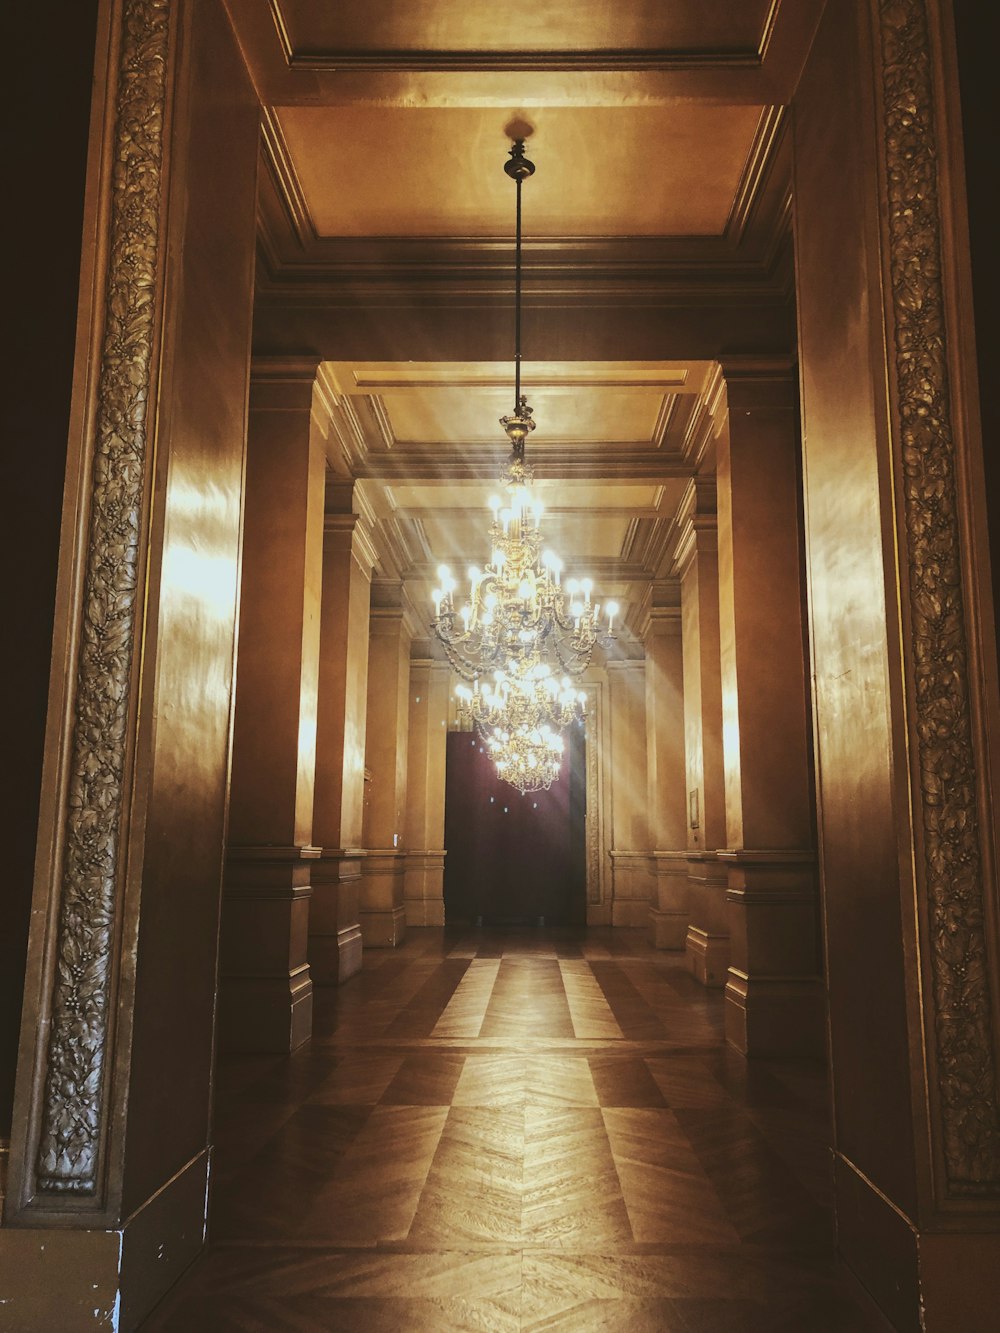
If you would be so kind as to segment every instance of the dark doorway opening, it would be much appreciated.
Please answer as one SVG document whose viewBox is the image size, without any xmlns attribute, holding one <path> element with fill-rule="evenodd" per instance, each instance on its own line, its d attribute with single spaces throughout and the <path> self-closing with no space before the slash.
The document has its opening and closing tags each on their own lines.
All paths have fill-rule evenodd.
<svg viewBox="0 0 1000 1333">
<path fill-rule="evenodd" d="M 585 736 L 578 727 L 569 728 L 561 775 L 548 791 L 523 794 L 499 779 L 480 739 L 473 733 L 455 732 L 447 737 L 444 894 L 446 923 L 584 925 L 586 920 L 585 849 L 586 786 L 585 781 Z"/>
</svg>

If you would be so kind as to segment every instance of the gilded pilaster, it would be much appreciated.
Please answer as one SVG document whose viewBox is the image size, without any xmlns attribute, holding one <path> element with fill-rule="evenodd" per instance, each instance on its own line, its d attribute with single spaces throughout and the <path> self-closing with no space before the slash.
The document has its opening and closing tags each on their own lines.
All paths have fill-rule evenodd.
<svg viewBox="0 0 1000 1333">
<path fill-rule="evenodd" d="M 799 442 L 794 381 L 788 363 L 725 363 L 729 420 L 719 439 L 717 474 L 720 596 L 720 649 L 726 813 L 726 847 L 718 853 L 727 868 L 731 958 L 726 987 L 726 1030 L 729 1041 L 749 1055 L 821 1055 L 825 1047 L 825 995 L 819 972 L 812 774 L 809 743 L 810 711 L 805 653 L 804 594 L 801 554 Z"/>
<path fill-rule="evenodd" d="M 363 822 L 363 838 L 366 854 L 362 869 L 360 918 L 364 947 L 393 947 L 402 942 L 406 928 L 404 894 L 409 712 L 410 655 L 413 627 L 400 583 L 380 581 L 373 584 L 370 622 L 366 743 L 366 765 L 371 774 L 370 791 Z"/>
<path fill-rule="evenodd" d="M 444 866 L 446 853 L 444 843 L 445 774 L 451 671 L 447 664 L 426 659 L 413 659 L 410 664 L 409 685 L 407 791 L 405 830 L 406 862 L 404 881 L 404 899 L 407 925 L 444 925 Z"/>
<path fill-rule="evenodd" d="M 712 474 L 691 479 L 677 512 L 678 537 L 673 556 L 673 571 L 680 581 L 683 652 L 686 782 L 686 832 L 689 917 L 685 947 L 688 968 L 703 985 L 723 986 L 727 978 L 730 948 L 728 913 L 726 903 L 727 874 L 716 855 L 725 842 L 725 784 L 723 754 L 721 664 L 720 660 L 718 535 L 716 479 Z"/>
<path fill-rule="evenodd" d="M 271 359 L 253 363 L 246 469 L 240 634 L 220 961 L 219 1042 L 224 1050 L 288 1052 L 309 1039 L 312 1028 L 312 986 L 306 947 L 311 890 L 310 867 L 320 851 L 312 843 L 325 479 L 326 466 L 321 431 L 312 411 L 316 363 Z"/>
<path fill-rule="evenodd" d="M 360 884 L 362 864 L 370 593 L 374 553 L 356 515 L 348 509 L 350 489 L 332 496 L 338 508 L 325 514 L 322 611 L 317 736 L 317 762 L 314 815 L 314 839 L 323 851 L 313 870 L 314 898 L 310 915 L 309 956 L 315 984 L 340 984 L 361 968 Z"/>
<path fill-rule="evenodd" d="M 654 889 L 649 918 L 650 939 L 656 948 L 683 950 L 688 926 L 689 896 L 686 860 L 684 690 L 680 587 L 674 579 L 653 585 L 644 626 L 645 661 L 645 700 L 649 833 Z"/>
</svg>

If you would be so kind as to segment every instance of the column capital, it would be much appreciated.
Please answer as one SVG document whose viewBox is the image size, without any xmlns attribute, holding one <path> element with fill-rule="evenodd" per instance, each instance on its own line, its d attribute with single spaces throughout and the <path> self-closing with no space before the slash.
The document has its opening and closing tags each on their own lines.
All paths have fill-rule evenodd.
<svg viewBox="0 0 1000 1333">
<path fill-rule="evenodd" d="M 371 604 L 372 610 L 397 611 L 401 613 L 406 610 L 407 600 L 403 581 L 399 580 L 377 577 L 372 579 L 371 594 Z"/>
<path fill-rule="evenodd" d="M 370 636 L 383 635 L 398 635 L 405 632 L 408 638 L 412 638 L 411 627 L 411 619 L 405 607 L 397 606 L 382 606 L 374 604 L 369 607 L 369 630 Z"/>
<path fill-rule="evenodd" d="M 416 672 L 426 677 L 429 681 L 443 678 L 447 681 L 452 676 L 453 670 L 450 664 L 445 660 L 436 659 L 430 655 L 431 649 L 430 641 L 425 639 L 415 639 L 412 645 L 410 663 L 411 675 Z"/>
<path fill-rule="evenodd" d="M 329 549 L 352 550 L 354 535 L 358 521 L 358 516 L 353 513 L 328 513 L 324 513 L 324 548 Z"/>
<path fill-rule="evenodd" d="M 695 556 L 701 551 L 715 551 L 717 547 L 717 493 L 715 476 L 697 476 L 691 479 L 678 507 L 675 522 L 677 537 L 674 549 L 672 570 L 677 577 L 683 577 Z"/>
<path fill-rule="evenodd" d="M 679 580 L 675 578 L 668 578 L 650 583 L 638 609 L 635 622 L 637 631 L 644 643 L 654 634 L 679 635 L 681 631 L 681 592 Z"/>
<path fill-rule="evenodd" d="M 359 515 L 351 512 L 328 512 L 324 513 L 324 552 L 338 551 L 350 555 L 355 559 L 367 578 L 371 578 L 372 570 L 378 565 L 378 555 L 368 526 L 362 523 Z"/>
<path fill-rule="evenodd" d="M 324 510 L 326 515 L 354 514 L 354 479 L 345 478 L 334 473 L 328 469 L 326 474 L 325 485 Z"/>
<path fill-rule="evenodd" d="M 250 411 L 311 411 L 319 358 L 315 356 L 255 356 L 251 363 L 250 394 Z"/>
<path fill-rule="evenodd" d="M 797 378 L 795 357 L 781 354 L 773 356 L 736 356 L 720 358 L 720 364 L 725 382 L 730 416 L 734 410 L 748 411 L 761 408 L 782 409 L 794 409 L 797 404 Z"/>
<path fill-rule="evenodd" d="M 617 659 L 609 661 L 605 664 L 605 669 L 611 677 L 645 670 L 645 657 L 639 658 Z"/>
</svg>

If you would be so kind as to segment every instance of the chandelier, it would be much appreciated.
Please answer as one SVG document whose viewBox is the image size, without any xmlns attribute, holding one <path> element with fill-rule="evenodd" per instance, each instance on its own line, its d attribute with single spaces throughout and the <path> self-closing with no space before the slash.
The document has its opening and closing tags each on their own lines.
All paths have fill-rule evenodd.
<svg viewBox="0 0 1000 1333">
<path fill-rule="evenodd" d="M 499 776 L 523 793 L 549 788 L 560 772 L 565 744 L 559 730 L 573 722 L 584 722 L 586 697 L 583 691 L 575 689 L 567 676 L 560 682 L 553 677 L 546 663 L 536 665 L 528 678 L 509 677 L 499 670 L 480 690 L 478 679 L 472 689 L 461 683 L 456 690 L 459 723 L 473 725 L 483 739 Z"/>
<path fill-rule="evenodd" d="M 466 684 L 459 688 L 459 718 L 475 725 L 493 757 L 498 775 L 523 791 L 547 788 L 559 773 L 563 749 L 560 731 L 572 721 L 583 721 L 584 697 L 568 679 L 585 671 L 603 629 L 600 604 L 593 598 L 590 578 L 562 580 L 563 561 L 544 545 L 541 524 L 543 505 L 532 497 L 533 470 L 524 458 L 525 440 L 536 424 L 521 387 L 521 190 L 523 181 L 534 173 L 534 164 L 524 157 L 524 140 L 516 140 L 503 167 L 516 184 L 514 412 L 499 419 L 512 448 L 500 478 L 507 498 L 491 497 L 490 560 L 482 571 L 474 566 L 468 569 L 468 595 L 456 603 L 457 583 L 447 565 L 439 566 L 432 627 L 450 662 Z M 612 634 L 618 606 L 610 601 L 604 608 L 609 638 Z"/>
<path fill-rule="evenodd" d="M 537 667 L 553 658 L 561 672 L 578 676 L 587 666 L 601 631 L 601 605 L 592 599 L 592 582 L 589 578 L 561 580 L 562 562 L 552 550 L 542 550 L 541 503 L 531 498 L 532 469 L 523 459 L 523 443 L 515 448 L 502 476 L 508 495 L 506 505 L 495 495 L 488 501 L 494 516 L 489 531 L 493 555 L 483 571 L 474 566 L 468 569 L 469 590 L 465 602 L 456 610 L 456 582 L 447 565 L 438 567 L 439 586 L 432 593 L 435 610 L 432 626 L 455 670 L 467 682 L 498 670 L 517 679 L 530 678 Z M 605 608 L 610 635 L 619 608 L 612 601 Z"/>
<path fill-rule="evenodd" d="M 584 720 L 586 699 L 585 692 L 574 688 L 568 676 L 557 682 L 547 664 L 539 663 L 526 678 L 506 675 L 501 671 L 495 671 L 493 682 L 485 681 L 481 690 L 477 678 L 472 689 L 465 685 L 459 685 L 456 691 L 459 702 L 460 720 L 471 722 L 485 739 L 499 729 L 526 728 L 530 731 L 546 726 L 561 730 L 572 722 Z"/>
<path fill-rule="evenodd" d="M 560 774 L 564 750 L 563 737 L 546 726 L 537 729 L 517 728 L 514 732 L 499 731 L 487 739 L 486 744 L 499 777 L 519 790 L 522 795 L 532 791 L 547 790 Z"/>
</svg>

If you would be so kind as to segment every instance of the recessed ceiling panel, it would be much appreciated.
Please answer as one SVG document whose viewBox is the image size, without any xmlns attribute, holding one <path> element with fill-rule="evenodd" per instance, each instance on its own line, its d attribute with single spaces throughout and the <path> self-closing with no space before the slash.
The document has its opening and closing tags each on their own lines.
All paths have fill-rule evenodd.
<svg viewBox="0 0 1000 1333">
<path fill-rule="evenodd" d="M 679 102 L 668 106 L 617 108 L 538 108 L 528 151 L 538 170 L 523 189 L 525 239 L 564 236 L 718 236 L 724 232 L 763 108 Z M 510 143 L 505 128 L 510 116 L 494 109 L 300 106 L 277 108 L 276 115 L 308 213 L 320 237 L 511 237 L 514 225 L 514 187 L 501 168 Z"/>
<path fill-rule="evenodd" d="M 660 484 L 622 483 L 606 480 L 600 482 L 563 480 L 555 481 L 536 476 L 532 492 L 544 503 L 546 511 L 617 510 L 630 514 L 640 511 L 653 511 L 665 487 L 677 492 L 677 499 L 686 482 L 683 478 Z M 500 492 L 499 484 L 477 480 L 462 482 L 394 482 L 391 487 L 392 504 L 399 509 L 409 511 L 433 509 L 443 513 L 450 510 L 481 511 L 481 522 L 489 519 L 488 501 L 490 496 Z M 670 514 L 676 506 L 676 499 L 671 506 L 661 501 L 659 509 Z M 505 457 L 501 448 L 497 454 L 497 472 Z"/>
<path fill-rule="evenodd" d="M 590 560 L 599 559 L 614 560 L 620 556 L 623 542 L 631 517 L 627 511 L 615 515 L 563 514 L 555 513 L 547 515 L 543 521 L 546 543 L 552 547 L 570 567 L 581 568 Z"/>
<path fill-rule="evenodd" d="M 608 387 L 541 388 L 534 392 L 526 385 L 537 426 L 529 441 L 529 449 L 550 442 L 581 441 L 621 441 L 646 442 L 652 438 L 665 394 L 660 390 Z M 426 388 L 420 391 L 390 391 L 381 396 L 396 440 L 425 444 L 497 441 L 499 456 L 506 441 L 498 420 L 513 411 L 513 385 L 509 388 Z"/>
<path fill-rule="evenodd" d="M 578 568 L 595 559 L 613 560 L 619 557 L 631 516 L 626 510 L 618 514 L 549 514 L 543 518 L 543 528 L 546 548 L 550 546 L 572 567 Z M 452 571 L 464 581 L 466 562 L 486 560 L 489 554 L 488 528 L 490 516 L 487 510 L 458 511 L 452 510 L 430 510 L 422 518 L 423 529 L 434 560 L 459 562 Z"/>
<path fill-rule="evenodd" d="M 281 0 L 273 6 L 288 47 L 297 59 L 338 53 L 357 56 L 401 52 L 580 52 L 602 50 L 708 53 L 758 52 L 771 8 L 770 0 L 689 0 L 668 4 L 654 0 L 572 0 L 541 5 L 530 0 L 508 0 L 502 8 L 466 0 L 370 0 L 363 4 L 330 4 L 309 0 Z"/>
</svg>

